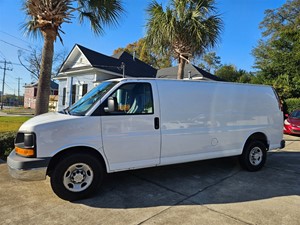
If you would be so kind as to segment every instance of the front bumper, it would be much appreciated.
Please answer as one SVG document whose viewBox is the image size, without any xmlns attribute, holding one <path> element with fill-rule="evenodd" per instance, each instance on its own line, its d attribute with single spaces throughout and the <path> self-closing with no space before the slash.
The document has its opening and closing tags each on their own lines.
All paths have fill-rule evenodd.
<svg viewBox="0 0 300 225">
<path fill-rule="evenodd" d="M 13 177 L 17 179 L 24 180 L 42 180 L 46 179 L 46 174 L 48 165 L 50 161 L 50 158 L 28 158 L 22 157 L 16 154 L 14 149 L 10 154 L 7 159 L 7 164 L 9 172 L 9 174 Z"/>
<path fill-rule="evenodd" d="M 288 125 L 284 125 L 284 130 L 283 130 L 285 134 L 291 134 L 300 135 L 300 128 L 297 126 Z"/>
</svg>

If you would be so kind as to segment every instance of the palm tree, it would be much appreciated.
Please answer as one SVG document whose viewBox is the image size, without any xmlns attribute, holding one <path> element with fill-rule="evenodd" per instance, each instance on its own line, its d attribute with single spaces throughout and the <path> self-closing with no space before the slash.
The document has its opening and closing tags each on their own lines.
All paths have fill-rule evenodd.
<svg viewBox="0 0 300 225">
<path fill-rule="evenodd" d="M 190 58 L 202 55 L 207 48 L 212 48 L 217 44 L 223 23 L 220 17 L 216 12 L 215 1 L 213 0 L 171 0 L 171 4 L 167 6 L 165 11 L 161 4 L 158 4 L 155 0 L 148 6 L 147 11 L 149 18 L 146 25 L 147 32 L 146 37 L 147 43 L 162 53 L 171 52 L 174 58 L 179 61 L 177 79 L 183 79 L 184 75 L 184 68 L 187 61 L 188 63 Z"/>
<path fill-rule="evenodd" d="M 44 39 L 38 89 L 37 94 L 35 116 L 47 112 L 48 112 L 49 98 L 51 77 L 51 73 L 54 51 L 54 42 L 58 36 L 62 43 L 61 33 L 65 33 L 61 29 L 62 23 L 71 23 L 71 21 L 76 15 L 78 18 L 80 23 L 87 19 L 90 23 L 92 29 L 96 35 L 103 34 L 104 32 L 104 26 L 109 25 L 117 25 L 119 17 L 124 11 L 120 0 L 26 0 L 23 5 L 23 9 L 28 18 L 28 20 L 23 27 L 26 33 L 32 34 L 36 37 L 40 33 Z"/>
</svg>

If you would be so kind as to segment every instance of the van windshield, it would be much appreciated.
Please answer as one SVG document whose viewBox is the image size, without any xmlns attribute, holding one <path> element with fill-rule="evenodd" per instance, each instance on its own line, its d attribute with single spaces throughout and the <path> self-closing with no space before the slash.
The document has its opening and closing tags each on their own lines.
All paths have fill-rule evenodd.
<svg viewBox="0 0 300 225">
<path fill-rule="evenodd" d="M 99 100 L 114 86 L 119 82 L 115 81 L 107 81 L 101 83 L 86 94 L 83 97 L 68 108 L 63 111 L 68 114 L 73 115 L 82 116 Z"/>
</svg>

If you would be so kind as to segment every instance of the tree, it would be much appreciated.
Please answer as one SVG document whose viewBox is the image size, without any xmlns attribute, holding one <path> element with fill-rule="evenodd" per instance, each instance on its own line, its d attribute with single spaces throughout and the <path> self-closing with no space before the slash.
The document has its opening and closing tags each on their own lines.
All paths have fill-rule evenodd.
<svg viewBox="0 0 300 225">
<path fill-rule="evenodd" d="M 202 62 L 197 66 L 201 68 L 202 68 L 210 73 L 213 68 L 214 72 L 219 68 L 220 68 L 221 64 L 221 58 L 218 56 L 217 56 L 215 52 L 209 52 L 205 54 L 204 54 L 202 58 Z"/>
<path fill-rule="evenodd" d="M 25 32 L 33 34 L 35 36 L 41 34 L 44 40 L 38 89 L 37 94 L 35 115 L 39 115 L 48 111 L 50 87 L 50 83 L 54 51 L 54 42 L 58 36 L 62 43 L 61 33 L 64 33 L 61 28 L 63 23 L 70 23 L 74 16 L 75 11 L 80 23 L 86 20 L 90 21 L 91 27 L 96 35 L 104 34 L 104 25 L 116 25 L 121 13 L 123 13 L 123 8 L 120 0 L 71 0 L 26 0 L 24 3 L 23 9 L 29 20 L 23 26 Z"/>
<path fill-rule="evenodd" d="M 237 70 L 236 66 L 232 65 L 227 65 L 225 64 L 220 67 L 215 71 L 215 75 L 225 80 L 226 81 L 230 82 L 247 83 L 254 83 L 254 80 L 255 78 L 253 74 L 241 69 Z"/>
<path fill-rule="evenodd" d="M 179 61 L 177 79 L 183 79 L 184 75 L 184 68 L 187 61 L 188 63 L 190 58 L 199 56 L 203 54 L 207 48 L 213 47 L 217 44 L 223 23 L 220 17 L 216 12 L 215 1 L 213 0 L 172 0 L 165 10 L 161 4 L 158 4 L 155 0 L 148 6 L 147 11 L 149 19 L 146 25 L 146 42 L 148 46 L 152 46 L 156 53 L 163 54 L 172 54 L 173 57 Z"/>
<path fill-rule="evenodd" d="M 39 79 L 41 65 L 42 53 L 42 49 L 38 48 L 28 47 L 31 49 L 30 53 L 26 53 L 22 50 L 18 50 L 18 58 L 21 65 L 29 72 L 30 72 L 32 80 L 36 80 L 35 81 Z M 57 52 L 59 53 L 54 53 L 53 64 L 52 68 L 51 77 L 53 77 L 57 74 L 60 67 L 64 61 L 66 56 L 67 56 L 67 52 L 64 48 L 64 50 Z"/>
<path fill-rule="evenodd" d="M 300 73 L 300 16 L 300 0 L 289 0 L 283 5 L 276 9 L 265 11 L 265 19 L 260 23 L 260 28 L 263 29 L 262 36 L 263 38 L 259 40 L 257 47 L 253 49 L 252 53 L 255 58 L 255 66 L 258 70 L 258 75 L 263 78 L 268 83 L 274 86 L 282 97 L 286 98 L 293 97 L 300 97 L 299 93 Z"/>
<path fill-rule="evenodd" d="M 224 65 L 219 68 L 219 69 L 215 71 L 215 75 L 229 82 L 237 82 L 239 79 L 239 74 L 235 66 L 233 65 Z"/>
<path fill-rule="evenodd" d="M 145 40 L 146 39 L 142 38 L 137 41 L 133 43 L 128 44 L 125 48 L 119 48 L 115 50 L 113 54 L 120 53 L 118 52 L 126 51 L 131 54 L 135 54 L 137 58 L 138 58 L 142 61 L 152 66 L 157 69 L 164 68 L 172 66 L 172 60 L 170 55 L 169 54 L 165 55 L 161 55 L 155 54 L 154 50 L 150 47 L 146 45 Z"/>
</svg>

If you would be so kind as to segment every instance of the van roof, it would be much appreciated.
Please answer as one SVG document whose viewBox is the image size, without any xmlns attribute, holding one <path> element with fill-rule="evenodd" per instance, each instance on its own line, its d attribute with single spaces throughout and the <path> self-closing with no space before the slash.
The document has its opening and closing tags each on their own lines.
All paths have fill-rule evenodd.
<svg viewBox="0 0 300 225">
<path fill-rule="evenodd" d="M 230 82 L 222 81 L 214 81 L 204 80 L 186 79 L 180 80 L 176 79 L 172 79 L 156 78 L 118 78 L 116 79 L 111 79 L 113 80 L 121 82 L 130 81 L 130 82 L 135 81 L 144 81 L 155 80 L 161 82 L 196 82 L 205 83 L 216 84 L 235 85 L 249 86 L 266 87 L 270 87 L 270 85 L 257 84 L 243 83 Z"/>
</svg>

